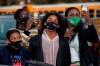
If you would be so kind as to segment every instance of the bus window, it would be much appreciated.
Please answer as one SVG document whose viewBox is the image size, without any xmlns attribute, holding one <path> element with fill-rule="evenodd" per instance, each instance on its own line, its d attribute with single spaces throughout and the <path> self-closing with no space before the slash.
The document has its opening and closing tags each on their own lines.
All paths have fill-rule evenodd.
<svg viewBox="0 0 100 66">
<path fill-rule="evenodd" d="M 63 14 L 64 13 L 63 10 L 61 10 L 57 12 L 60 14 Z"/>
<path fill-rule="evenodd" d="M 100 17 L 100 10 L 98 10 L 97 9 L 96 14 L 97 12 L 96 17 Z"/>
<path fill-rule="evenodd" d="M 39 14 L 42 14 L 42 11 L 39 11 Z"/>
<path fill-rule="evenodd" d="M 49 12 L 48 11 L 44 11 L 45 14 Z"/>
<path fill-rule="evenodd" d="M 90 17 L 91 18 L 95 17 L 94 16 L 94 10 L 93 9 L 89 9 Z"/>
<path fill-rule="evenodd" d="M 55 13 L 57 11 L 53 10 L 49 12 L 54 12 Z"/>
</svg>

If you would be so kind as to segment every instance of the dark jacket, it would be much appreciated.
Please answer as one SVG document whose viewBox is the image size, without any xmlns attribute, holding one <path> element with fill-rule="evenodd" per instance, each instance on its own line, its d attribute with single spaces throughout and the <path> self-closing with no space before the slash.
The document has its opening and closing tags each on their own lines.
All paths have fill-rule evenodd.
<svg viewBox="0 0 100 66">
<path fill-rule="evenodd" d="M 21 46 L 20 47 L 19 51 L 18 52 L 16 51 L 13 50 L 15 49 L 9 48 L 9 45 L 6 46 L 2 47 L 2 49 L 0 49 L 0 64 L 8 65 L 12 65 L 12 59 L 10 62 L 10 56 L 11 56 L 15 55 L 13 56 L 18 59 L 21 57 L 22 63 L 24 66 L 25 66 L 26 62 L 27 59 L 28 61 L 28 55 L 27 57 L 28 53 L 27 55 L 28 51 L 28 50 Z M 13 52 L 10 52 L 11 51 Z M 15 56 L 16 56 L 17 57 L 15 57 Z M 19 55 L 19 58 L 18 57 Z"/>
<path fill-rule="evenodd" d="M 70 58 L 70 51 L 69 46 L 65 39 L 63 37 L 59 37 L 59 47 L 57 57 L 56 66 L 70 66 L 71 61 Z M 44 60 L 43 56 L 42 43 L 42 35 L 38 35 L 34 37 L 33 37 L 29 40 L 30 44 L 29 48 L 31 52 L 31 58 L 32 60 L 41 61 L 43 62 Z"/>
<path fill-rule="evenodd" d="M 87 41 L 94 42 L 98 40 L 98 36 L 96 30 L 94 26 L 89 26 L 88 29 L 78 28 L 80 30 L 76 31 L 76 30 L 74 31 L 78 32 L 79 44 L 79 50 L 80 62 L 80 66 L 93 66 L 91 65 L 97 66 L 96 63 L 96 62 L 92 53 L 87 43 Z"/>
</svg>

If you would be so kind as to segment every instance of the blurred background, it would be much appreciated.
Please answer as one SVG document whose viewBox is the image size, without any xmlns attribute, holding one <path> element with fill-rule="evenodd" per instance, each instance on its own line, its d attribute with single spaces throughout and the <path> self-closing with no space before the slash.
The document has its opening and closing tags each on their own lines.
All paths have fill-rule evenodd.
<svg viewBox="0 0 100 66">
<path fill-rule="evenodd" d="M 100 2 L 100 0 L 0 0 L 0 6 L 14 5 L 20 5 L 29 3 L 36 4 L 50 4 L 63 3 L 71 3 L 84 2 Z"/>
<path fill-rule="evenodd" d="M 99 37 L 100 35 L 100 0 L 0 0 L 0 44 L 4 44 L 6 43 L 5 39 L 6 41 L 6 32 L 11 28 L 15 28 L 16 26 L 16 22 L 14 18 L 14 16 L 13 16 L 17 9 L 19 9 L 23 8 L 27 9 L 27 10 L 31 15 L 35 13 L 36 12 L 37 14 L 38 12 L 41 19 L 42 19 L 44 14 L 46 14 L 48 12 L 57 12 L 63 16 L 64 17 L 65 12 L 66 8 L 71 7 L 77 7 L 81 12 L 81 5 L 87 5 L 88 7 L 89 13 L 90 11 L 90 16 L 97 30 L 98 34 Z"/>
</svg>

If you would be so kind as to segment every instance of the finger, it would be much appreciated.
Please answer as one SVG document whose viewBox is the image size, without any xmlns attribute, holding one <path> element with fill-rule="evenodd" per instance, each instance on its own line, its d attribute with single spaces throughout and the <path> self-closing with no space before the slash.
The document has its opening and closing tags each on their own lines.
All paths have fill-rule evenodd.
<svg viewBox="0 0 100 66">
<path fill-rule="evenodd" d="M 83 11 L 81 11 L 81 16 L 84 17 L 85 15 L 84 16 L 85 12 Z"/>
<path fill-rule="evenodd" d="M 70 32 L 66 32 L 65 35 L 65 37 L 69 37 L 70 39 L 71 35 Z"/>
<path fill-rule="evenodd" d="M 72 38 L 71 37 L 70 35 L 64 35 L 64 37 Z"/>
<path fill-rule="evenodd" d="M 81 13 L 86 13 L 88 11 L 81 11 Z"/>
<path fill-rule="evenodd" d="M 71 33 L 72 35 L 75 34 L 72 30 Z"/>
<path fill-rule="evenodd" d="M 69 66 L 76 66 L 78 65 L 72 64 Z"/>
<path fill-rule="evenodd" d="M 34 17 L 32 17 L 29 19 L 33 21 L 34 19 Z"/>
<path fill-rule="evenodd" d="M 34 18 L 30 17 L 32 18 L 29 18 L 27 22 L 28 24 L 33 22 L 34 20 Z"/>
<path fill-rule="evenodd" d="M 73 28 L 71 28 L 67 30 L 69 31 L 69 32 L 73 30 Z"/>
<path fill-rule="evenodd" d="M 84 14 L 88 12 L 86 11 L 81 11 L 81 14 L 85 15 Z"/>
</svg>

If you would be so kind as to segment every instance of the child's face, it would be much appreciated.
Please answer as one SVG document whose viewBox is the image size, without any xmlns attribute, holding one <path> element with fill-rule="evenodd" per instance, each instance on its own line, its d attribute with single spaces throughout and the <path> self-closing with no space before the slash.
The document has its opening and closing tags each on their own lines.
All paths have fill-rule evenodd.
<svg viewBox="0 0 100 66">
<path fill-rule="evenodd" d="M 10 37 L 10 41 L 13 42 L 20 41 L 21 39 L 21 38 L 20 34 L 16 32 L 17 33 L 12 33 Z"/>
</svg>

